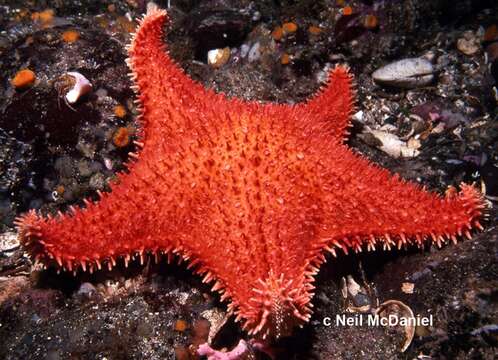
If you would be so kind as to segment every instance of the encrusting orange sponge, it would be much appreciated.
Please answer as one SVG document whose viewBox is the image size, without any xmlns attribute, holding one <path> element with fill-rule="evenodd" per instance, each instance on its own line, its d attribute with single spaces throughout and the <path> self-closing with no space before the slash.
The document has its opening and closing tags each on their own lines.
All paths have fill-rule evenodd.
<svg viewBox="0 0 498 360">
<path fill-rule="evenodd" d="M 30 86 L 34 83 L 36 79 L 36 75 L 35 74 L 32 70 L 28 69 L 23 69 L 16 73 L 16 74 L 12 80 L 11 79 L 11 84 L 17 89 L 22 89 L 26 88 Z"/>
</svg>

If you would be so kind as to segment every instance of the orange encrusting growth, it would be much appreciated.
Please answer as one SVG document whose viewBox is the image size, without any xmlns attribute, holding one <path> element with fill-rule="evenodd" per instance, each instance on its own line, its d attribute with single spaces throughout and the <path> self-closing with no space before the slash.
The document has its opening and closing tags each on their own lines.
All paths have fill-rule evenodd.
<svg viewBox="0 0 498 360">
<path fill-rule="evenodd" d="M 297 24 L 294 22 L 287 22 L 282 25 L 282 29 L 284 33 L 284 34 L 288 34 L 296 32 L 298 28 Z"/>
<path fill-rule="evenodd" d="M 71 43 L 75 42 L 79 39 L 80 35 L 76 30 L 67 30 L 62 33 L 62 37 L 63 41 L 67 43 Z"/>
<path fill-rule="evenodd" d="M 274 40 L 279 41 L 281 40 L 284 34 L 283 30 L 281 26 L 277 26 L 272 32 L 271 34 L 274 39 Z"/>
<path fill-rule="evenodd" d="M 125 127 L 119 127 L 116 131 L 113 136 L 113 142 L 115 146 L 120 147 L 125 147 L 129 145 L 130 141 L 130 131 Z"/>
<path fill-rule="evenodd" d="M 45 10 L 40 12 L 36 12 L 32 13 L 31 18 L 33 21 L 40 22 L 43 27 L 47 27 L 51 25 L 53 23 L 55 14 L 53 9 L 47 9 Z"/>
<path fill-rule="evenodd" d="M 125 117 L 127 113 L 126 109 L 123 105 L 119 104 L 114 107 L 114 112 L 115 116 L 119 118 L 123 118 Z"/>
<path fill-rule="evenodd" d="M 351 6 L 347 6 L 342 9 L 343 11 L 343 15 L 348 16 L 352 15 L 353 14 L 353 10 Z"/>
<path fill-rule="evenodd" d="M 309 25 L 308 31 L 310 34 L 315 35 L 319 35 L 322 31 L 323 30 L 319 27 L 315 25 L 311 25 L 310 27 Z"/>
<path fill-rule="evenodd" d="M 16 73 L 16 74 L 12 80 L 11 78 L 11 84 L 17 89 L 23 89 L 28 87 L 34 83 L 36 79 L 36 75 L 35 74 L 32 70 L 28 69 L 23 69 Z"/>
<path fill-rule="evenodd" d="M 291 59 L 290 58 L 289 54 L 285 53 L 281 55 L 280 61 L 282 65 L 286 65 L 289 64 Z"/>
<path fill-rule="evenodd" d="M 325 252 L 371 249 L 434 242 L 439 245 L 481 227 L 478 221 L 484 210 L 484 201 L 475 188 L 463 185 L 460 194 L 449 193 L 447 197 L 424 191 L 420 186 L 406 182 L 353 153 L 344 144 L 355 95 L 347 68 L 339 66 L 331 70 L 327 84 L 315 97 L 300 105 L 263 104 L 226 98 L 189 79 L 169 57 L 162 42 L 162 27 L 167 17 L 165 11 L 152 9 L 142 21 L 129 49 L 129 62 L 141 105 L 139 154 L 129 154 L 137 160 L 128 163 L 129 173 L 120 173 L 111 193 L 103 193 L 97 203 L 86 201 L 86 208 L 55 217 L 42 217 L 33 210 L 17 220 L 21 241 L 35 260 L 46 264 L 55 263 L 68 271 L 100 269 L 103 264 L 113 267 L 119 257 L 126 263 L 137 253 L 143 261 L 145 253 L 179 255 L 197 272 L 204 275 L 204 282 L 214 282 L 213 290 L 222 292 L 222 299 L 231 301 L 228 307 L 251 335 L 279 337 L 310 318 L 314 276 L 325 259 Z"/>
<path fill-rule="evenodd" d="M 368 29 L 373 29 L 377 28 L 378 24 L 378 19 L 375 15 L 371 14 L 369 14 L 364 17 L 363 22 L 364 27 Z"/>
</svg>

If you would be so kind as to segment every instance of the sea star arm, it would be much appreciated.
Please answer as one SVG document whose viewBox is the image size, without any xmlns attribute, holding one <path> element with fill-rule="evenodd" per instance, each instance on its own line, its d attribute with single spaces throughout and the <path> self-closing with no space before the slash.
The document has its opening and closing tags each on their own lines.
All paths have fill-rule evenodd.
<svg viewBox="0 0 498 360">
<path fill-rule="evenodd" d="M 140 157 L 140 161 L 132 161 L 127 164 L 130 174 L 118 174 L 118 179 L 112 186 L 112 196 L 106 193 L 100 194 L 101 199 L 95 203 L 85 200 L 86 209 L 71 208 L 72 212 L 54 217 L 42 217 L 32 210 L 17 220 L 21 241 L 35 259 L 43 263 L 54 261 L 67 270 L 100 268 L 103 261 L 112 267 L 118 257 L 123 257 L 126 264 L 135 253 L 142 255 L 145 250 L 155 252 L 177 252 L 182 231 L 187 231 L 188 225 L 181 222 L 189 219 L 189 211 L 183 206 L 182 187 L 177 168 L 173 170 L 175 152 L 182 147 L 182 135 L 203 127 L 202 113 L 198 108 L 205 105 L 202 100 L 214 95 L 184 75 L 182 70 L 167 55 L 162 38 L 162 27 L 167 17 L 166 12 L 153 7 L 143 19 L 128 49 L 130 57 L 128 63 L 132 70 L 131 76 L 136 83 L 133 88 L 139 93 L 140 114 L 138 121 L 141 125 L 137 146 L 141 148 L 140 155 L 133 153 L 129 154 L 134 158 Z M 158 233 L 165 231 L 162 236 L 152 236 L 147 229 L 156 229 Z M 172 155 L 166 159 L 157 157 L 161 152 Z M 196 109 L 189 108 L 189 103 L 196 104 Z M 143 210 L 146 203 L 148 212 Z"/>
<path fill-rule="evenodd" d="M 457 237 L 464 235 L 470 238 L 470 230 L 475 227 L 482 229 L 479 221 L 485 209 L 485 204 L 481 194 L 472 186 L 462 184 L 460 194 L 452 187 L 442 196 L 432 192 L 428 192 L 419 185 L 405 181 L 396 174 L 393 174 L 342 148 L 337 153 L 343 159 L 340 163 L 336 161 L 330 165 L 331 169 L 329 175 L 333 181 L 325 181 L 323 185 L 326 190 L 324 195 L 326 231 L 322 234 L 330 251 L 335 252 L 334 248 L 340 248 L 346 252 L 349 248 L 360 252 L 363 246 L 370 250 L 377 244 L 388 250 L 393 246 L 399 248 L 410 243 L 423 246 L 426 240 L 434 242 L 439 246 L 447 240 L 457 241 Z"/>
<path fill-rule="evenodd" d="M 350 124 L 351 116 L 355 108 L 356 91 L 354 89 L 353 79 L 347 66 L 337 66 L 328 71 L 327 81 L 314 96 L 304 103 L 297 104 L 294 109 L 298 118 L 311 119 L 305 123 L 311 126 L 310 131 L 323 134 L 341 143 L 346 139 L 349 134 L 347 130 Z"/>
<path fill-rule="evenodd" d="M 21 242 L 36 262 L 48 265 L 54 262 L 67 271 L 100 269 L 103 263 L 111 269 L 118 258 L 122 258 L 126 266 L 131 257 L 138 255 L 142 263 L 146 251 L 156 254 L 176 252 L 182 229 L 187 229 L 188 225 L 183 223 L 186 211 L 178 206 L 178 200 L 166 187 L 154 186 L 155 182 L 154 174 L 159 170 L 158 165 L 153 165 L 147 162 L 131 163 L 130 168 L 135 174 L 120 173 L 116 182 L 112 184 L 112 193 L 100 193 L 100 199 L 97 203 L 85 199 L 86 208 L 76 208 L 71 206 L 69 212 L 55 216 L 41 216 L 33 209 L 16 220 Z M 158 229 L 157 233 L 151 233 L 149 229 Z M 149 191 L 140 191 L 146 187 Z M 174 188 L 173 182 L 170 188 Z"/>
<path fill-rule="evenodd" d="M 129 57 L 127 63 L 131 70 L 129 75 L 136 85 L 131 86 L 137 93 L 140 115 L 137 120 L 141 125 L 140 142 L 153 148 L 166 141 L 173 142 L 177 138 L 202 128 L 209 122 L 207 105 L 224 99 L 223 94 L 215 94 L 212 90 L 206 89 L 201 84 L 190 79 L 168 54 L 168 50 L 163 38 L 163 27 L 168 19 L 167 12 L 154 6 L 149 6 L 147 14 L 139 22 L 139 26 L 130 43 L 127 47 Z"/>
</svg>

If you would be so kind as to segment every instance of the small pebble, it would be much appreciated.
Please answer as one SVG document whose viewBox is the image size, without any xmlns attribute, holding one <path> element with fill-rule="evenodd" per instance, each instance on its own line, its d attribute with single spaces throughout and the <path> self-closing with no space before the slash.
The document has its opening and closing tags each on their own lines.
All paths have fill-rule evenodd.
<svg viewBox="0 0 498 360">
<path fill-rule="evenodd" d="M 473 55 L 479 51 L 480 47 L 479 42 L 477 38 L 472 31 L 466 31 L 463 37 L 458 39 L 457 42 L 457 49 L 464 54 L 469 56 Z"/>
<path fill-rule="evenodd" d="M 78 295 L 84 295 L 89 297 L 93 294 L 91 293 L 96 293 L 97 290 L 96 289 L 92 284 L 88 282 L 85 282 L 81 284 L 77 292 Z"/>
<path fill-rule="evenodd" d="M 364 112 L 360 110 L 361 111 L 359 111 L 354 114 L 353 114 L 352 118 L 357 121 L 362 122 L 364 117 Z"/>
<path fill-rule="evenodd" d="M 103 174 L 101 173 L 94 173 L 96 174 L 92 175 L 89 181 L 89 186 L 94 189 L 97 190 L 103 190 L 104 188 L 105 182 L 105 178 Z"/>
<path fill-rule="evenodd" d="M 97 97 L 101 99 L 104 98 L 108 95 L 108 91 L 107 90 L 103 88 L 99 88 L 95 93 L 97 96 Z"/>
<path fill-rule="evenodd" d="M 112 170 L 113 168 L 113 162 L 112 160 L 108 158 L 104 158 L 104 164 L 106 169 L 108 170 Z"/>
<path fill-rule="evenodd" d="M 5 252 L 9 250 L 9 249 L 16 248 L 19 246 L 19 240 L 16 233 L 14 232 L 6 232 L 1 234 L 0 235 L 0 251 Z"/>
<path fill-rule="evenodd" d="M 248 56 L 248 61 L 251 62 L 257 61 L 260 58 L 261 54 L 260 50 L 260 46 L 259 42 L 256 42 L 251 48 L 249 51 Z"/>
<path fill-rule="evenodd" d="M 242 44 L 240 48 L 240 56 L 241 58 L 245 58 L 248 54 L 250 49 L 250 46 L 247 44 Z"/>
<path fill-rule="evenodd" d="M 226 47 L 222 49 L 215 49 L 208 51 L 207 57 L 208 61 L 208 64 L 215 68 L 219 68 L 227 63 L 230 57 L 230 47 Z"/>
<path fill-rule="evenodd" d="M 410 282 L 403 282 L 401 288 L 402 292 L 408 294 L 413 294 L 414 290 L 415 284 Z"/>
<path fill-rule="evenodd" d="M 80 175 L 81 176 L 86 177 L 91 175 L 92 174 L 89 163 L 87 160 L 80 160 L 77 165 L 78 171 Z"/>
</svg>

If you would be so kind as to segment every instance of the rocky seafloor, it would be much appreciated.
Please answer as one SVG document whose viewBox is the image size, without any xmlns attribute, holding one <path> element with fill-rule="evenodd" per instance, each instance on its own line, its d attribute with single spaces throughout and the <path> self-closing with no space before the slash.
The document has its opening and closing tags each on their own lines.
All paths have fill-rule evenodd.
<svg viewBox="0 0 498 360">
<path fill-rule="evenodd" d="M 273 346 L 277 359 L 496 359 L 498 342 L 498 239 L 496 202 L 498 198 L 498 4 L 494 1 L 455 0 L 451 1 L 171 1 L 156 2 L 162 7 L 169 7 L 171 23 L 167 39 L 172 55 L 192 78 L 217 91 L 245 99 L 291 103 L 302 101 L 318 90 L 327 68 L 338 63 L 348 63 L 356 80 L 358 102 L 349 143 L 357 152 L 409 180 L 423 184 L 439 193 L 462 182 L 477 184 L 492 205 L 483 232 L 473 234 L 473 238 L 440 249 L 410 250 L 343 255 L 324 264 L 317 278 L 315 312 L 309 324 Z M 170 264 L 163 258 L 157 265 L 149 258 L 144 266 L 135 261 L 130 267 L 73 276 L 34 268 L 18 243 L 13 222 L 15 217 L 32 208 L 45 213 L 65 212 L 70 205 L 82 205 L 84 197 L 97 199 L 97 190 L 106 191 L 115 173 L 124 169 L 128 152 L 134 150 L 136 108 L 127 73 L 125 46 L 147 4 L 143 1 L 0 1 L 0 275 L 0 359 L 194 359 L 195 346 L 209 339 L 214 347 L 229 349 L 246 336 L 230 318 L 225 318 L 226 305 L 182 265 Z M 323 326 L 323 318 L 343 312 L 347 306 L 342 294 L 342 279 L 349 276 L 370 293 L 356 295 L 361 305 L 399 299 L 416 313 L 436 317 L 433 326 L 418 327 L 409 348 L 403 353 L 404 329 Z M 382 82 L 374 80 L 374 71 L 403 59 L 424 59 L 430 71 L 422 73 L 410 60 L 403 67 L 413 74 L 408 80 L 396 72 Z M 77 71 L 91 81 L 92 89 L 74 104 L 67 103 L 67 72 Z M 13 81 L 23 68 L 32 71 L 26 83 Z M 209 63 L 207 54 L 214 49 L 215 58 Z M 258 352 L 249 357 L 268 358 Z"/>
</svg>

